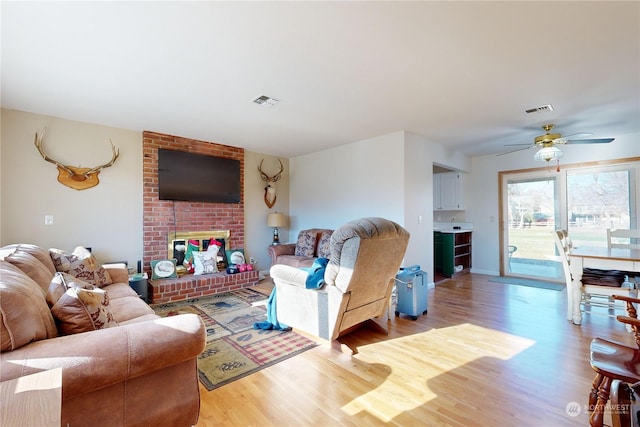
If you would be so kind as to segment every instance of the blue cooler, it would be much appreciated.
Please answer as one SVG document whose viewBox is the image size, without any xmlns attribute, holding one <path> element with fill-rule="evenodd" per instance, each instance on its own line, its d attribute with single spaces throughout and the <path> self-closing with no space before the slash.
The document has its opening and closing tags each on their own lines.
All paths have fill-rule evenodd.
<svg viewBox="0 0 640 427">
<path fill-rule="evenodd" d="M 412 320 L 417 320 L 417 316 L 421 314 L 427 314 L 427 305 L 428 301 L 427 288 L 427 273 L 421 270 L 418 264 L 413 266 L 400 268 L 395 280 L 397 299 L 397 304 L 395 314 L 397 318 L 401 313 L 411 316 Z"/>
</svg>

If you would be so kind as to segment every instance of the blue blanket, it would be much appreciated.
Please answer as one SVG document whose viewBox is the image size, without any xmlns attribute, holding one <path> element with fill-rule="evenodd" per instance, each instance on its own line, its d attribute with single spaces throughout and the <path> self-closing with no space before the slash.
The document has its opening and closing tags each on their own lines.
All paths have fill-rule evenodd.
<svg viewBox="0 0 640 427">
<path fill-rule="evenodd" d="M 308 289 L 319 289 L 325 284 L 324 279 L 324 274 L 329 260 L 326 258 L 317 258 L 309 269 L 303 269 L 308 271 L 308 275 L 306 279 L 305 286 Z"/>
<path fill-rule="evenodd" d="M 276 307 L 276 288 L 274 287 L 269 297 L 267 304 L 267 320 L 262 322 L 258 322 L 254 323 L 253 327 L 254 329 L 271 330 L 271 329 L 276 330 L 288 331 L 292 329 L 292 328 L 286 325 L 279 323 L 277 318 Z"/>
<path fill-rule="evenodd" d="M 257 322 L 253 324 L 253 329 L 274 330 L 290 331 L 292 328 L 279 322 L 277 318 L 276 305 L 276 287 L 274 287 L 267 302 L 267 320 L 262 322 Z M 317 258 L 314 262 L 311 268 L 305 269 L 308 273 L 305 284 L 306 289 L 320 289 L 324 284 L 324 274 L 329 260 L 326 258 Z"/>
</svg>

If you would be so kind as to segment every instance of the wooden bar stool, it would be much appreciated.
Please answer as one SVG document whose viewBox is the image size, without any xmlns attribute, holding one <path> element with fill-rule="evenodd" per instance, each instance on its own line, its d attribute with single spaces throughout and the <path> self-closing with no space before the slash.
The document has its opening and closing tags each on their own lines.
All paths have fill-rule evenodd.
<svg viewBox="0 0 640 427">
<path fill-rule="evenodd" d="M 589 398 L 589 409 L 593 411 L 590 418 L 590 426 L 595 427 L 602 427 L 603 423 L 604 410 L 609 399 L 612 381 L 619 380 L 628 383 L 635 383 L 640 381 L 640 322 L 637 318 L 637 313 L 633 303 L 640 303 L 640 299 L 615 295 L 613 299 L 625 301 L 627 305 L 627 312 L 630 316 L 617 316 L 618 321 L 630 325 L 635 337 L 636 347 L 633 347 L 599 338 L 594 338 L 590 345 L 590 365 L 596 372 Z"/>
</svg>

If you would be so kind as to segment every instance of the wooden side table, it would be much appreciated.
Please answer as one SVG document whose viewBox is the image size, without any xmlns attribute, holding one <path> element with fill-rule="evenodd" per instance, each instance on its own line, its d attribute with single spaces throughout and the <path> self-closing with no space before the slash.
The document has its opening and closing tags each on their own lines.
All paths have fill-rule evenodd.
<svg viewBox="0 0 640 427">
<path fill-rule="evenodd" d="M 0 383 L 0 425 L 4 427 L 13 427 L 32 426 L 47 427 L 51 426 L 59 427 L 61 422 L 62 390 L 62 368 L 58 368 L 6 381 Z"/>
</svg>

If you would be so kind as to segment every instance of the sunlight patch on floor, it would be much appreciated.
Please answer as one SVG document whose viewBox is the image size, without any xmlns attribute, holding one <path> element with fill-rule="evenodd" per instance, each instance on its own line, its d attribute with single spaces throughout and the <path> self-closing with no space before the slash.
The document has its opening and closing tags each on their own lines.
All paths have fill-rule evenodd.
<svg viewBox="0 0 640 427">
<path fill-rule="evenodd" d="M 390 373 L 386 380 L 377 387 L 346 404 L 341 409 L 350 416 L 355 415 L 364 410 L 368 411 L 382 421 L 387 422 L 406 411 L 412 410 L 437 397 L 437 393 L 429 388 L 428 381 L 448 372 L 453 375 L 452 371 L 480 358 L 491 358 L 507 360 L 535 344 L 533 340 L 467 323 L 439 329 L 434 329 L 421 333 L 358 347 L 359 354 L 352 356 L 368 364 L 382 364 L 390 367 Z M 406 364 L 407 355 L 421 354 L 414 366 Z"/>
</svg>

